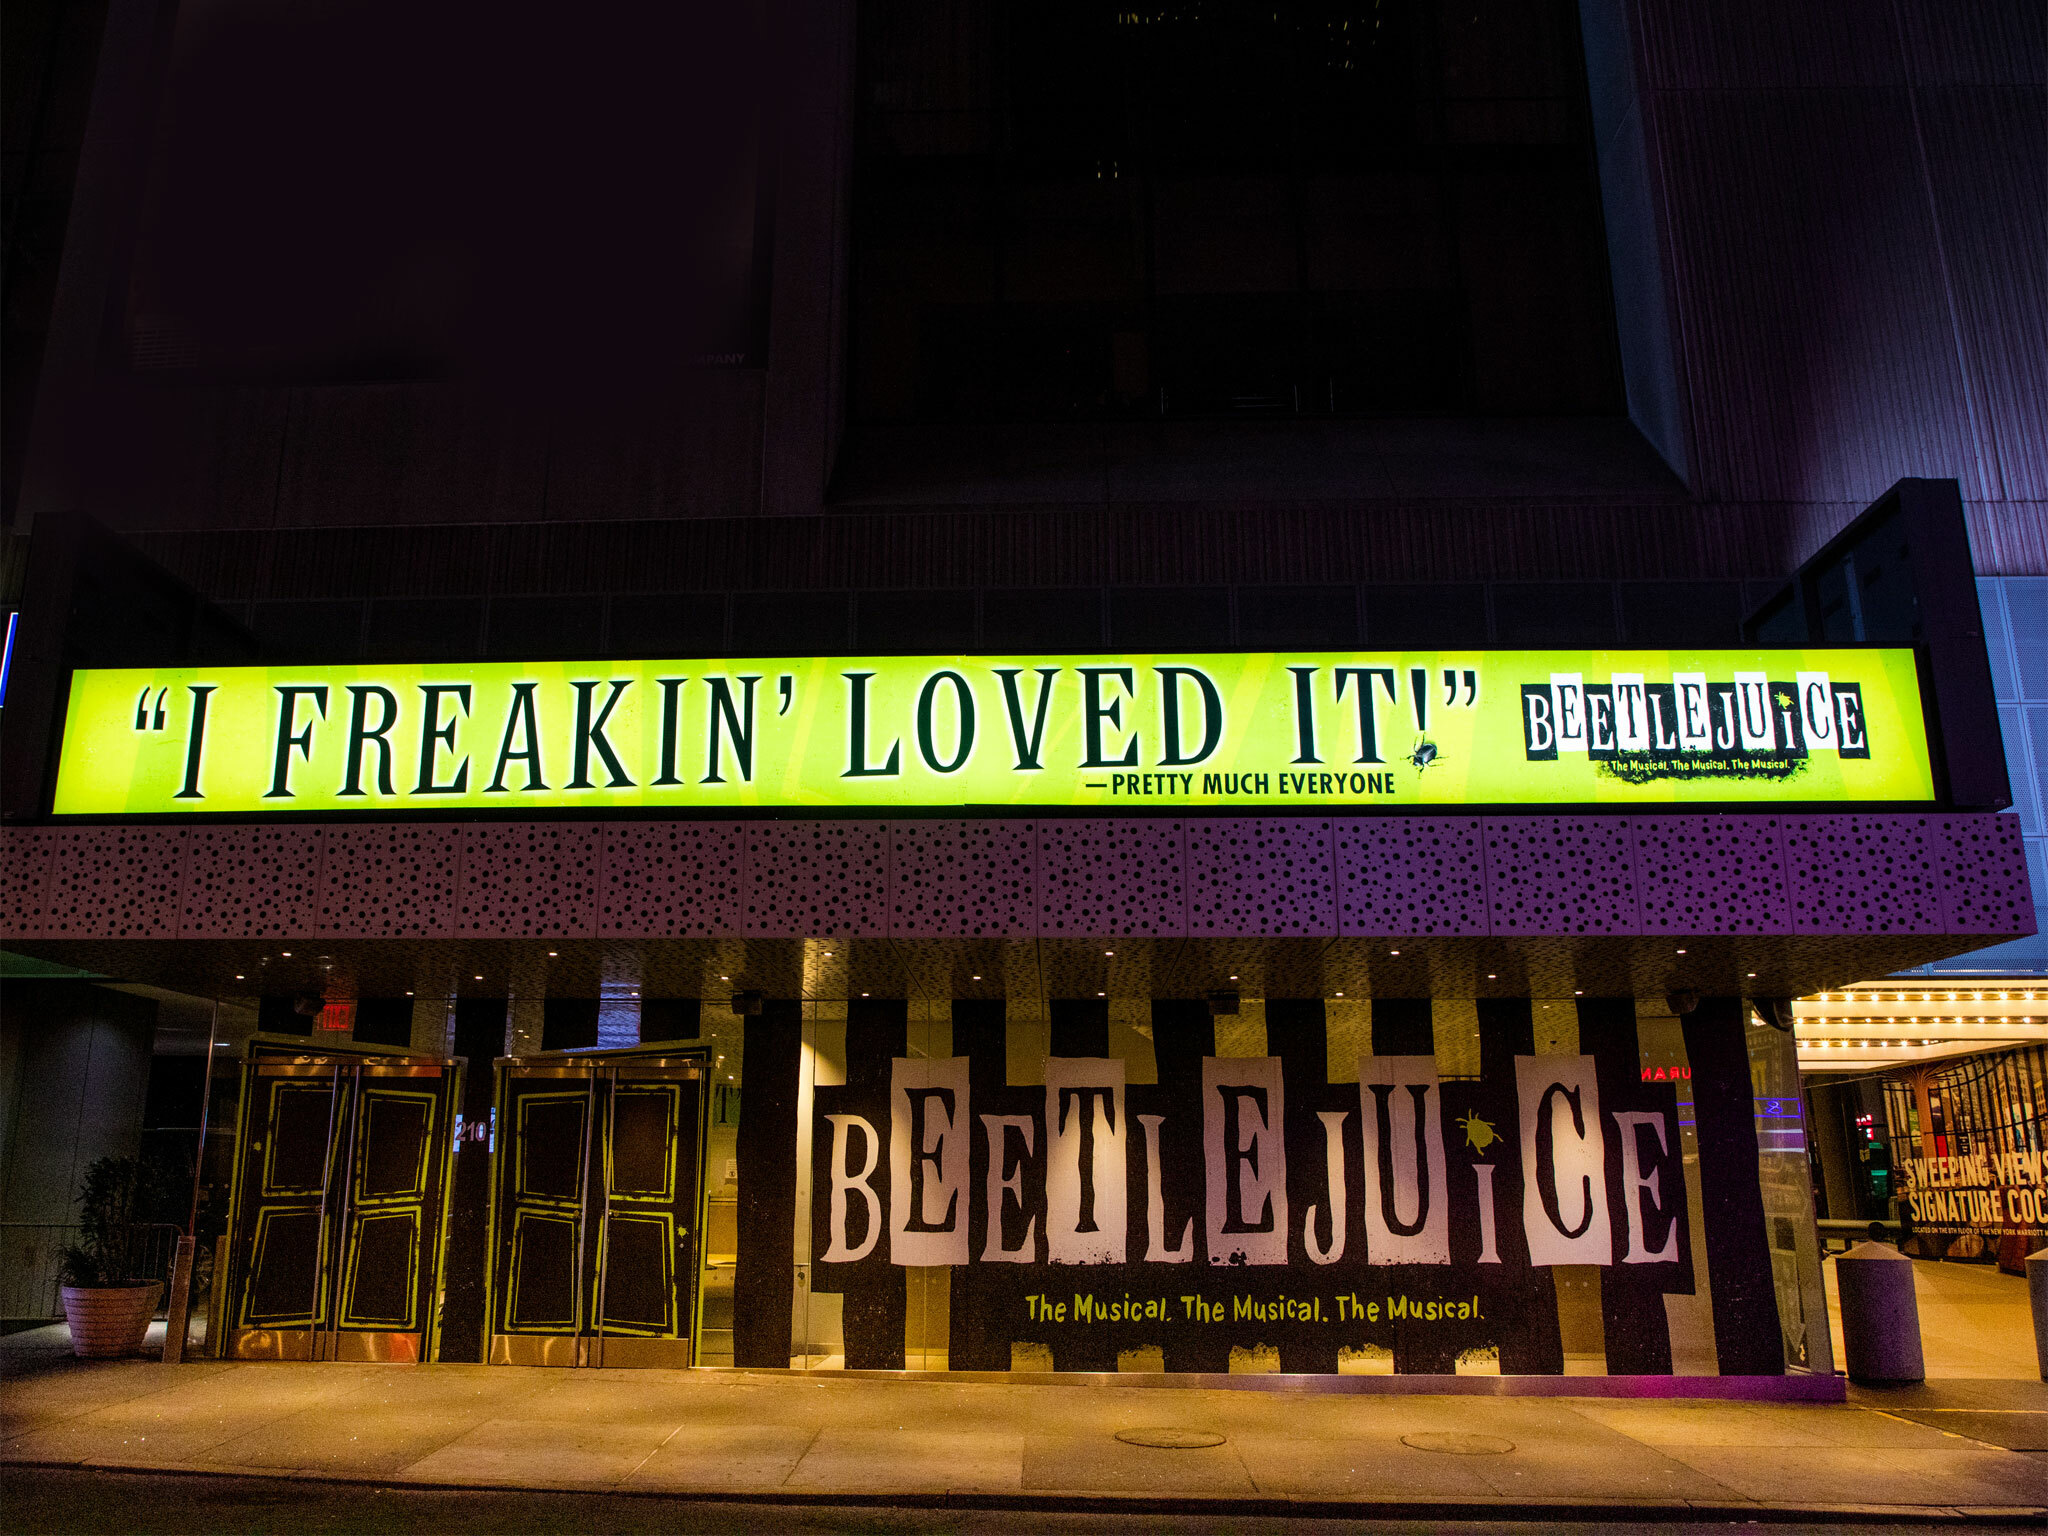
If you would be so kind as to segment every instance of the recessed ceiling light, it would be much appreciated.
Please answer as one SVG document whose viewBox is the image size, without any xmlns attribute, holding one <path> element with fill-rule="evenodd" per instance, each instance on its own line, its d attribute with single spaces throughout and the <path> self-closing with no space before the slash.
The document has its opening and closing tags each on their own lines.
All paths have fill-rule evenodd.
<svg viewBox="0 0 2048 1536">
<path fill-rule="evenodd" d="M 1345 995 L 1341 990 L 1335 993 L 1335 997 L 1342 997 Z"/>
<path fill-rule="evenodd" d="M 292 952 L 288 951 L 282 951 L 281 954 L 283 958 L 289 958 L 292 956 Z"/>
<path fill-rule="evenodd" d="M 473 979 L 480 981 L 484 979 L 483 974 L 477 973 Z"/>
<path fill-rule="evenodd" d="M 971 977 L 972 980 L 977 981 L 983 979 L 981 975 L 977 974 Z"/>
<path fill-rule="evenodd" d="M 1683 948 L 1678 948 L 1675 952 L 1682 955 L 1688 952 Z"/>
<path fill-rule="evenodd" d="M 245 979 L 245 976 L 241 973 L 237 973 L 234 979 L 239 980 Z"/>
<path fill-rule="evenodd" d="M 1105 950 L 1103 953 L 1107 956 L 1112 956 L 1115 954 L 1115 950 Z"/>
<path fill-rule="evenodd" d="M 549 957 L 558 957 L 558 951 L 547 951 Z"/>
<path fill-rule="evenodd" d="M 1497 973 L 1488 973 L 1487 979 L 1497 979 Z"/>
<path fill-rule="evenodd" d="M 409 990 L 404 994 L 409 997 L 414 996 L 414 991 Z"/>
</svg>

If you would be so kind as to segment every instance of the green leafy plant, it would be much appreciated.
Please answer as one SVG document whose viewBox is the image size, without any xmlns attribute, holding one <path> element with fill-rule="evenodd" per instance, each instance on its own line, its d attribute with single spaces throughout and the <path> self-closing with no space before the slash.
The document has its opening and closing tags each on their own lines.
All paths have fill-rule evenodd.
<svg viewBox="0 0 2048 1536">
<path fill-rule="evenodd" d="M 149 1278 L 138 1274 L 146 1250 L 143 1228 L 165 1212 L 173 1191 L 161 1167 L 137 1158 L 107 1156 L 94 1161 L 86 1171 L 78 1199 L 81 1209 L 79 1242 L 67 1247 L 59 1258 L 62 1284 L 79 1288 L 138 1284 Z"/>
</svg>

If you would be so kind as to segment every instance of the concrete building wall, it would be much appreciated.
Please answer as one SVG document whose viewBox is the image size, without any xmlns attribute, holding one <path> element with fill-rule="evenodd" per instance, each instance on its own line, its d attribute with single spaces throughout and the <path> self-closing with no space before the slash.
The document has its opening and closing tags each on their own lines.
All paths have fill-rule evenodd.
<svg viewBox="0 0 2048 1536">
<path fill-rule="evenodd" d="M 1205 648 L 1245 643 L 1246 617 L 1309 585 L 1350 588 L 1353 620 L 1329 625 L 1328 644 L 1378 644 L 1435 615 L 1465 644 L 1731 643 L 1743 608 L 1902 475 L 1958 478 L 1980 573 L 2048 574 L 2048 444 L 2037 403 L 2048 393 L 2048 281 L 2034 252 L 2047 210 L 2036 163 L 2048 109 L 2048 35 L 2027 0 L 1796 8 L 1680 0 L 1588 0 L 1580 9 L 1629 419 L 1128 423 L 1118 432 L 1072 423 L 910 428 L 888 440 L 843 426 L 849 270 L 858 193 L 850 97 L 855 65 L 851 4 L 803 7 L 779 18 L 772 233 L 762 234 L 772 323 L 759 356 L 655 387 L 597 377 L 580 409 L 518 401 L 462 380 L 230 377 L 171 367 L 104 329 L 123 312 L 125 246 L 148 157 L 148 0 L 130 0 L 110 31 L 90 178 L 100 222 L 80 221 L 52 338 L 39 424 L 17 524 L 95 517 L 250 632 L 270 660 L 761 653 L 763 634 L 800 653 L 897 648 L 886 599 L 992 647 L 1016 644 L 989 615 L 1024 604 L 1058 617 L 1058 646 L 1150 644 L 1118 611 L 1129 592 L 1191 617 Z M 25 620 L 14 704 L 29 739 L 57 712 L 70 605 L 54 595 Z M 10 815 L 33 815 L 40 754 L 9 752 Z M 62 560 L 31 570 L 31 593 L 75 580 Z"/>
<path fill-rule="evenodd" d="M 75 1219 L 75 1195 L 86 1166 L 101 1156 L 133 1156 L 139 1145 L 157 1003 L 83 983 L 14 981 L 7 984 L 7 1068 L 6 1171 L 0 1189 L 0 1207 L 6 1221 L 67 1222 Z"/>
<path fill-rule="evenodd" d="M 1960 7 L 1934 1 L 1789 7 L 1690 0 L 1591 0 L 1583 5 L 1632 413 L 1704 502 L 1777 501 L 1821 542 L 1833 503 L 1869 501 L 1900 476 L 1958 477 L 1971 512 L 1978 570 L 2009 575 L 2043 571 L 2048 442 L 2038 404 L 2048 383 L 2048 272 L 2025 255 L 2048 213 L 2037 163 L 2048 101 L 2048 36 L 2039 7 L 2012 0 Z M 1660 264 L 1668 287 L 1662 296 L 1635 278 Z"/>
<path fill-rule="evenodd" d="M 2009 815 L 2019 822 L 2036 908 L 2036 933 L 1958 956 L 1925 967 L 1926 974 L 1982 975 L 1986 973 L 2048 976 L 2048 871 L 2048 579 L 2011 577 L 1979 579 L 1978 588 L 2013 801 Z"/>
<path fill-rule="evenodd" d="M 86 1167 L 102 1156 L 134 1156 L 140 1145 L 157 1003 L 78 981 L 15 981 L 7 982 L 0 1006 L 0 1240 L 0 1316 L 44 1316 L 53 1294 L 54 1254 L 77 1217 L 76 1199 Z"/>
<path fill-rule="evenodd" d="M 1899 476 L 1960 477 L 1984 572 L 2048 570 L 2048 449 L 2037 405 L 2048 385 L 2048 280 L 2026 253 L 2045 216 L 2036 163 L 2048 62 L 2038 9 L 2016 0 L 1959 8 L 1930 0 L 1797 11 L 1681 0 L 1590 0 L 1582 9 L 1617 308 L 1633 422 L 1686 483 L 1661 485 L 1614 445 L 1561 441 L 1507 456 L 1503 483 L 1481 488 L 1456 440 L 1410 459 L 1392 481 L 1354 462 L 1308 493 L 1335 512 L 1430 525 L 1457 509 L 1542 496 L 1546 521 L 1596 531 L 1618 499 L 1676 562 L 1715 563 L 1695 540 L 1735 527 L 1726 573 L 1764 578 L 1788 568 Z M 481 598 L 551 598 L 509 634 L 598 649 L 603 618 L 571 595 L 692 590 L 695 562 L 652 530 L 569 535 L 560 526 L 700 522 L 712 544 L 746 544 L 734 520 L 817 517 L 845 497 L 827 488 L 861 446 L 841 448 L 839 386 L 852 176 L 845 88 L 854 70 L 847 4 L 793 17 L 783 45 L 813 107 L 783 120 L 773 253 L 775 321 L 767 357 L 585 416 L 533 417 L 465 383 L 325 381 L 314 387 L 113 370 L 94 387 L 100 436 L 124 445 L 81 466 L 79 509 L 123 528 L 202 592 L 284 626 L 263 602 L 355 604 L 301 620 L 332 647 L 495 648 Z M 789 531 L 793 567 L 779 578 L 719 571 L 714 584 L 808 589 L 970 586 L 988 505 L 961 493 L 959 475 L 863 485 L 860 502 L 915 502 L 925 517 L 918 539 L 855 551 L 814 522 Z M 1086 563 L 1090 540 L 1056 520 L 1117 503 L 1115 450 L 1092 480 L 1047 474 L 1042 436 L 1009 466 L 1001 432 L 948 448 L 1008 485 L 1000 500 Z M 1302 495 L 1301 454 L 1268 459 L 1262 432 L 1223 422 L 1169 452 L 1237 466 L 1152 500 L 1270 512 Z M 1377 550 L 1389 579 L 1443 579 L 1426 548 Z M 1627 554 L 1595 538 L 1571 540 L 1585 576 L 1620 575 Z M 1215 531 L 1182 519 L 1173 540 L 1196 558 Z M 1320 551 L 1303 545 L 1289 563 L 1297 580 L 1321 574 Z M 1517 538 L 1511 519 L 1478 518 L 1480 542 Z M 673 566 L 666 586 L 648 583 L 650 554 Z"/>
</svg>

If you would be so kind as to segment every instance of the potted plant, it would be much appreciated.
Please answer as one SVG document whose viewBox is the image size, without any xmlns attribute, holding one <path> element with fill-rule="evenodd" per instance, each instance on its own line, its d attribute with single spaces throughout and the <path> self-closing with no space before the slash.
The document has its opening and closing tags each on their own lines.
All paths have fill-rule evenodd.
<svg viewBox="0 0 2048 1536">
<path fill-rule="evenodd" d="M 130 1355 L 140 1350 L 162 1290 L 162 1281 L 139 1274 L 145 1254 L 143 1228 L 159 1203 L 161 1179 L 157 1170 L 136 1158 L 102 1157 L 88 1167 L 80 1194 L 80 1242 L 65 1249 L 61 1259 L 62 1299 L 75 1355 L 89 1359 Z"/>
</svg>

